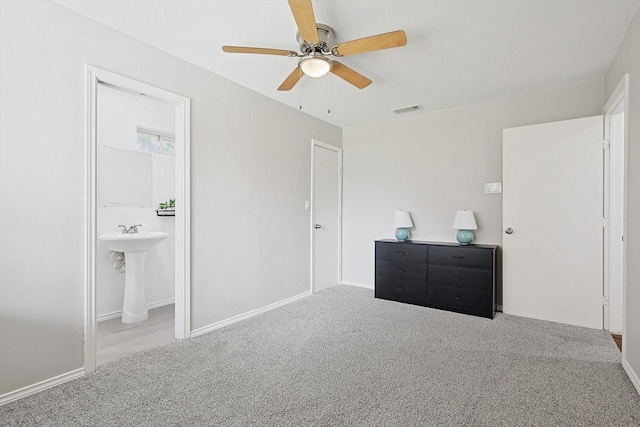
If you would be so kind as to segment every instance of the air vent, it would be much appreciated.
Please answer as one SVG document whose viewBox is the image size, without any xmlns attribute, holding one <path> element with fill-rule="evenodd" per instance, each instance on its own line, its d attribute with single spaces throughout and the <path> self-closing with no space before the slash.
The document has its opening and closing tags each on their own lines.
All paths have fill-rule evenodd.
<svg viewBox="0 0 640 427">
<path fill-rule="evenodd" d="M 392 110 L 393 112 L 397 114 L 401 114 L 413 112 L 423 110 L 423 107 L 419 105 L 415 105 L 407 107 Z"/>
</svg>

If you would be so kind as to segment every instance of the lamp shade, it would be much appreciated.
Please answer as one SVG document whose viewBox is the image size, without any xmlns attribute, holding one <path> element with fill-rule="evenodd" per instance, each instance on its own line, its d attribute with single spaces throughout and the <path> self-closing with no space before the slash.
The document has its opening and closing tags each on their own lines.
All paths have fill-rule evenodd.
<svg viewBox="0 0 640 427">
<path fill-rule="evenodd" d="M 453 229 L 476 230 L 477 226 L 474 215 L 473 211 L 467 210 L 458 210 L 455 217 L 452 227 Z"/>
<path fill-rule="evenodd" d="M 413 225 L 409 212 L 400 210 L 395 212 L 393 222 L 393 228 L 404 228 L 413 227 Z"/>
</svg>

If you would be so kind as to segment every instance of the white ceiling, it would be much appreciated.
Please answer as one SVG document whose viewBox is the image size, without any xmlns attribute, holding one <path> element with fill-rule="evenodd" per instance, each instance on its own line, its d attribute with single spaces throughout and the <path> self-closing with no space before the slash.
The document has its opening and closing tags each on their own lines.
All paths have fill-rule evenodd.
<svg viewBox="0 0 640 427">
<path fill-rule="evenodd" d="M 341 62 L 373 80 L 369 87 L 359 90 L 333 75 L 319 79 L 304 77 L 291 92 L 277 92 L 277 87 L 296 66 L 297 58 L 276 56 L 222 53 L 221 45 L 268 47 L 298 51 L 295 22 L 286 0 L 56 0 L 56 2 L 147 43 L 295 108 L 301 104 L 304 112 L 339 126 L 346 127 L 397 117 L 392 109 L 419 104 L 428 112 L 513 95 L 602 80 L 640 4 L 640 0 L 319 0 L 313 2 L 316 21 L 333 27 L 340 42 L 401 29 L 406 30 L 408 46 L 340 58 Z"/>
</svg>

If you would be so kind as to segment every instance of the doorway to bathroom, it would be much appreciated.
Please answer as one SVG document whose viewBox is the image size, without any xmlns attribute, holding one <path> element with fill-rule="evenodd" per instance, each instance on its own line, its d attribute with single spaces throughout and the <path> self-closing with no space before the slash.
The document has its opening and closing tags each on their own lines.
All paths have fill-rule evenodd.
<svg viewBox="0 0 640 427">
<path fill-rule="evenodd" d="M 190 336 L 189 309 L 189 99 L 95 67 L 87 66 L 87 175 L 86 246 L 85 373 L 93 372 L 98 366 L 140 351 Z"/>
</svg>

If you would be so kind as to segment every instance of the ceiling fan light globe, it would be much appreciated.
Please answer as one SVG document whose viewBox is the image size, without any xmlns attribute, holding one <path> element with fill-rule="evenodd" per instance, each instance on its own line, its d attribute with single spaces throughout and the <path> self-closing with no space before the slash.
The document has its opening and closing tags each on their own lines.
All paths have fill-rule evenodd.
<svg viewBox="0 0 640 427">
<path fill-rule="evenodd" d="M 299 62 L 299 65 L 304 74 L 310 77 L 314 78 L 318 78 L 323 76 L 327 74 L 331 69 L 332 64 L 331 61 L 324 57 L 319 55 L 311 55 L 303 57 Z"/>
</svg>

